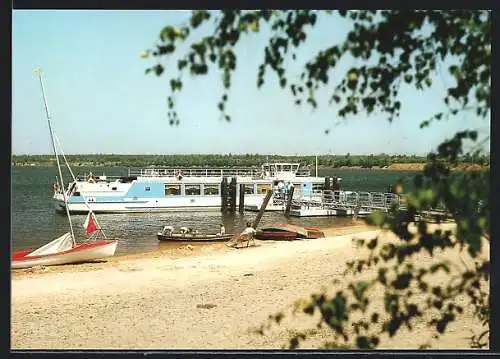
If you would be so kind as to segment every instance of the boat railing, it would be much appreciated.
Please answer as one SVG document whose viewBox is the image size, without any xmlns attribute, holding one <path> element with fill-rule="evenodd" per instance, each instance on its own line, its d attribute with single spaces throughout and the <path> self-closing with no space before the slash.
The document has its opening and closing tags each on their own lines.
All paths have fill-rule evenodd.
<svg viewBox="0 0 500 359">
<path fill-rule="evenodd" d="M 313 207 L 314 208 L 321 208 L 323 207 L 323 203 L 319 200 L 302 198 L 297 198 L 299 199 L 293 199 L 291 203 L 291 208 L 294 209 L 299 209 L 304 207 L 309 208 Z"/>
<path fill-rule="evenodd" d="M 264 173 L 261 168 L 243 167 L 220 168 L 186 167 L 165 167 L 163 168 L 130 168 L 128 172 L 128 176 L 149 177 L 231 177 L 251 177 L 254 179 L 265 178 L 269 176 L 275 176 L 275 173 Z M 294 172 L 289 172 L 296 177 L 306 177 L 310 175 L 310 171 L 306 170 Z"/>
<path fill-rule="evenodd" d="M 180 177 L 178 176 L 187 177 L 228 177 L 239 176 L 252 177 L 259 178 L 262 172 L 259 168 L 184 168 L 186 167 L 178 168 L 170 167 L 172 168 L 133 168 L 129 169 L 129 176 L 152 177 Z"/>
<path fill-rule="evenodd" d="M 116 180 L 122 178 L 122 176 L 118 175 L 101 175 L 89 173 L 86 173 L 86 172 L 82 175 L 78 175 L 76 176 L 77 180 L 83 181 L 87 181 L 91 178 L 92 178 L 94 182 L 108 182 Z"/>
</svg>

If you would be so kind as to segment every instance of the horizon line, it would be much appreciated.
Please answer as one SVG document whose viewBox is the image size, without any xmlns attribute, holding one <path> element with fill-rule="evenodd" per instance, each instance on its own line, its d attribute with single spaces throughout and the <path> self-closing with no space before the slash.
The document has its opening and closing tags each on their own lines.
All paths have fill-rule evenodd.
<svg viewBox="0 0 500 359">
<path fill-rule="evenodd" d="M 428 153 L 423 154 L 415 153 L 386 153 L 384 152 L 380 153 L 360 154 L 348 152 L 339 154 L 331 153 L 303 154 L 279 154 L 257 153 L 235 153 L 230 152 L 226 153 L 172 153 L 168 154 L 152 153 L 137 153 L 133 154 L 113 153 L 70 153 L 72 154 L 65 153 L 64 156 L 141 156 L 202 156 L 206 155 L 233 156 L 258 155 L 256 156 L 277 156 L 288 157 L 311 156 L 311 157 L 318 156 L 345 156 L 349 153 L 349 156 L 380 156 L 384 155 L 391 156 L 415 156 L 426 157 Z M 25 153 L 23 154 L 11 154 L 11 157 L 18 156 L 53 156 L 55 155 L 50 153 L 40 154 L 33 154 Z M 60 156 L 63 154 L 57 154 Z"/>
</svg>

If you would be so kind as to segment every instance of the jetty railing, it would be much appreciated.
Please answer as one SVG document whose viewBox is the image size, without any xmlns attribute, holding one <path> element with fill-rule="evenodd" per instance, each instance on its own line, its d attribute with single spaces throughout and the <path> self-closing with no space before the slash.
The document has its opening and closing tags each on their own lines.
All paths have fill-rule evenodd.
<svg viewBox="0 0 500 359">
<path fill-rule="evenodd" d="M 379 210 L 386 212 L 395 206 L 397 208 L 401 208 L 400 196 L 392 193 L 374 192 L 339 191 L 338 191 L 323 190 L 320 198 L 302 197 L 294 198 L 292 202 L 292 209 L 309 208 L 333 209 L 358 210 L 370 211 Z"/>
<path fill-rule="evenodd" d="M 400 211 L 407 211 L 407 199 L 405 195 L 400 195 L 392 193 L 376 192 L 335 191 L 328 190 L 324 190 L 320 198 L 316 197 L 310 197 L 298 196 L 292 200 L 291 207 L 292 210 L 324 209 L 329 210 L 341 210 L 356 216 L 361 212 L 364 214 L 370 213 L 378 210 L 387 213 L 393 209 Z M 423 218 L 438 218 L 442 219 L 451 218 L 451 214 L 439 206 L 436 208 L 418 211 L 418 217 Z"/>
</svg>

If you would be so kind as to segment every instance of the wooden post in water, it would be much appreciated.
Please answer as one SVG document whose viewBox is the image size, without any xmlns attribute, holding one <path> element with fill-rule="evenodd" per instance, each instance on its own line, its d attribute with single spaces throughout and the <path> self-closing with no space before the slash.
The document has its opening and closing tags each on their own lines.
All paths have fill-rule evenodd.
<svg viewBox="0 0 500 359">
<path fill-rule="evenodd" d="M 331 188 L 330 181 L 330 177 L 325 177 L 325 181 L 323 189 L 326 190 L 330 190 Z"/>
<path fill-rule="evenodd" d="M 227 202 L 228 187 L 227 178 L 225 177 L 223 177 L 221 184 L 221 210 L 223 213 L 227 212 Z"/>
<path fill-rule="evenodd" d="M 244 204 L 245 188 L 245 184 L 240 184 L 239 187 L 239 212 L 242 213 L 244 212 Z"/>
<path fill-rule="evenodd" d="M 290 211 L 291 207 L 292 199 L 293 201 L 294 186 L 291 186 L 289 190 L 286 206 L 285 211 L 285 216 L 289 216 Z"/>
<path fill-rule="evenodd" d="M 237 181 L 236 177 L 233 177 L 229 185 L 229 201 L 230 201 L 229 205 L 229 209 L 230 213 L 235 213 L 236 209 L 236 191 Z"/>
<path fill-rule="evenodd" d="M 252 227 L 255 229 L 256 229 L 261 219 L 269 201 L 272 196 L 273 192 L 272 189 L 268 189 L 262 205 L 253 223 Z"/>
</svg>

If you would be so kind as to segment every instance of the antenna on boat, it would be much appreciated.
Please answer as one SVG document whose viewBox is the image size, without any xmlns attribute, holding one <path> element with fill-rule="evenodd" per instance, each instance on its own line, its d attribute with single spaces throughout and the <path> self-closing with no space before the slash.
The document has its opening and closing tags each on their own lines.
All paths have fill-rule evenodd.
<svg viewBox="0 0 500 359">
<path fill-rule="evenodd" d="M 38 76 L 41 88 L 47 120 L 51 137 L 51 141 L 53 149 L 55 155 L 58 168 L 59 176 L 61 183 L 62 192 L 64 200 L 66 210 L 69 222 L 72 240 L 73 240 L 73 244 L 76 244 L 73 228 L 69 211 L 66 193 L 64 189 L 64 185 L 62 173 L 58 155 L 56 149 L 50 114 L 47 103 L 45 93 L 42 76 L 40 67 L 34 70 Z"/>
<path fill-rule="evenodd" d="M 318 177 L 318 157 L 316 153 L 315 160 L 315 177 Z"/>
</svg>

